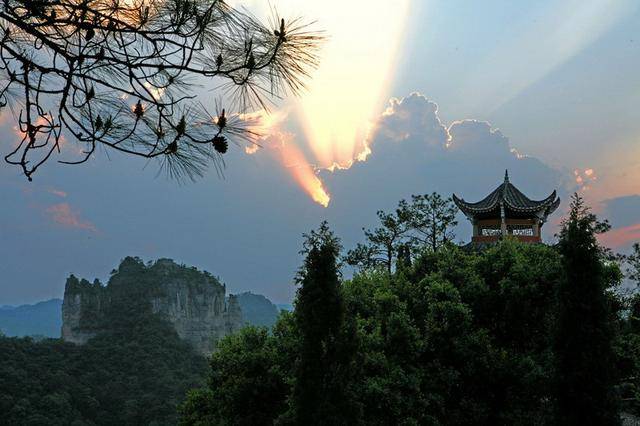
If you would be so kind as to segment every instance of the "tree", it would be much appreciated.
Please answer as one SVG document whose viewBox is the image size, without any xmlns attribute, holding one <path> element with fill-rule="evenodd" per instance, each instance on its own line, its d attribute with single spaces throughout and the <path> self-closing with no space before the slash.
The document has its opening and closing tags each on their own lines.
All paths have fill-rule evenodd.
<svg viewBox="0 0 640 426">
<path fill-rule="evenodd" d="M 378 210 L 377 215 L 380 221 L 381 226 L 372 230 L 363 228 L 367 244 L 360 243 L 353 249 L 348 252 L 345 261 L 352 266 L 357 266 L 363 269 L 379 266 L 383 266 L 389 274 L 392 271 L 394 260 L 400 249 L 406 250 L 409 247 L 405 244 L 408 223 L 406 219 L 399 210 L 394 213 L 390 214 Z"/>
<path fill-rule="evenodd" d="M 405 217 L 409 224 L 410 229 L 415 232 L 413 238 L 423 245 L 427 245 L 432 251 L 436 251 L 439 247 L 448 241 L 451 241 L 455 236 L 452 230 L 457 224 L 455 217 L 458 211 L 451 198 L 444 198 L 439 194 L 434 192 L 430 194 L 420 195 L 412 195 L 412 200 L 410 204 L 403 200 L 399 203 L 398 209 L 400 217 Z"/>
<path fill-rule="evenodd" d="M 628 278 L 633 281 L 640 287 L 640 243 L 635 243 L 633 246 L 633 253 L 626 258 L 628 264 L 627 271 Z"/>
<path fill-rule="evenodd" d="M 294 372 L 295 380 L 292 397 L 292 411 L 288 417 L 296 424 L 350 424 L 349 418 L 353 419 L 354 406 L 350 403 L 346 389 L 345 380 L 348 376 L 349 353 L 345 350 L 347 343 L 342 332 L 344 321 L 344 310 L 338 266 L 338 261 L 341 248 L 340 242 L 330 230 L 326 222 L 323 222 L 318 230 L 306 235 L 302 253 L 307 254 L 304 263 L 298 274 L 297 281 L 299 286 L 295 303 L 295 321 L 300 338 L 299 361 Z"/>
<path fill-rule="evenodd" d="M 0 107 L 11 107 L 22 138 L 5 157 L 6 162 L 20 167 L 29 181 L 39 167 L 55 155 L 72 150 L 76 155 L 58 161 L 67 164 L 79 164 L 87 161 L 99 146 L 131 155 L 160 161 L 161 166 L 170 176 L 194 178 L 201 175 L 210 161 L 218 168 L 230 141 L 250 140 L 255 134 L 246 115 L 239 114 L 256 107 L 266 108 L 266 98 L 278 97 L 289 91 L 296 93 L 303 87 L 303 80 L 317 63 L 316 51 L 321 38 L 298 19 L 286 21 L 277 17 L 269 28 L 247 13 L 236 10 L 221 0 L 5 0 L 0 8 Z M 217 105 L 215 113 L 209 112 L 189 87 L 215 79 L 234 114 Z M 74 143 L 74 150 L 63 149 L 67 143 Z"/>
<path fill-rule="evenodd" d="M 275 341 L 266 328 L 246 327 L 236 334 L 228 336 L 221 340 L 218 350 L 212 354 L 210 364 L 211 368 L 206 388 L 191 391 L 180 409 L 182 416 L 181 425 L 272 425 L 277 415 L 281 413 L 289 390 L 282 371 L 278 366 L 278 348 Z"/>
<path fill-rule="evenodd" d="M 606 252 L 598 245 L 596 235 L 610 229 L 608 222 L 600 222 L 585 204 L 580 195 L 574 194 L 569 215 L 563 222 L 559 237 L 559 250 L 562 257 L 564 276 L 558 289 L 559 316 L 556 345 L 557 413 L 557 424 L 569 425 L 598 424 L 597 425 L 618 424 L 616 401 L 613 391 L 615 380 L 612 347 L 613 332 L 607 290 L 609 286 L 603 261 Z"/>
<path fill-rule="evenodd" d="M 455 218 L 457 210 L 451 198 L 446 199 L 434 192 L 432 194 L 418 195 L 412 195 L 411 203 L 401 199 L 394 213 L 376 212 L 381 226 L 372 230 L 363 228 L 367 243 L 358 243 L 354 249 L 350 250 L 345 258 L 346 262 L 363 270 L 382 266 L 391 274 L 395 259 L 401 266 L 410 266 L 412 259 L 412 252 L 417 248 L 426 246 L 433 252 L 446 243 L 454 238 L 452 228 L 458 224 Z"/>
</svg>

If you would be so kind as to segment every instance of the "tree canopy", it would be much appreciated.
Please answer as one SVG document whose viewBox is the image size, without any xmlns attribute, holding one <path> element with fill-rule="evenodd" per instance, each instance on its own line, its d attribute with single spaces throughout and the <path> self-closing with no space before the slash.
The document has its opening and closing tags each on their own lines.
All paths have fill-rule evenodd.
<svg viewBox="0 0 640 426">
<path fill-rule="evenodd" d="M 138 309 L 111 313 L 118 324 L 111 333 L 104 333 L 79 346 L 56 339 L 48 339 L 38 342 L 28 338 L 0 338 L 0 410 L 3 414 L 2 423 L 8 425 L 109 425 L 142 424 L 173 425 L 178 421 L 177 407 L 189 389 L 203 384 L 207 360 L 194 351 L 189 344 L 180 339 L 172 326 L 146 311 Z"/>
<path fill-rule="evenodd" d="M 388 213 L 381 211 L 376 212 L 381 226 L 372 229 L 363 229 L 366 241 L 358 244 L 345 255 L 345 262 L 360 269 L 367 269 L 381 267 L 391 274 L 396 262 L 406 265 L 410 264 L 412 256 L 416 257 L 415 251 L 436 250 L 441 246 L 454 239 L 453 229 L 457 224 L 455 217 L 458 210 L 451 198 L 445 198 L 434 192 L 430 194 L 418 195 L 412 195 L 411 202 L 402 199 L 394 212 Z"/>
<path fill-rule="evenodd" d="M 608 293 L 611 283 L 607 280 L 605 251 L 599 245 L 596 238 L 598 233 L 606 232 L 610 227 L 608 223 L 599 221 L 586 205 L 580 195 L 574 194 L 568 217 L 563 221 L 559 235 L 559 252 L 562 257 L 564 274 L 558 286 L 558 296 L 559 308 L 555 347 L 556 358 L 557 408 L 557 419 L 560 424 L 579 425 L 590 423 L 603 425 L 619 423 L 614 388 L 616 382 L 613 343 L 615 337 L 611 301 Z M 618 272 L 613 278 L 619 283 L 621 276 Z"/>
<path fill-rule="evenodd" d="M 478 425 L 617 424 L 620 410 L 640 413 L 640 313 L 640 301 L 616 291 L 621 279 L 620 267 L 597 242 L 596 233 L 607 230 L 577 197 L 562 228 L 559 245 L 528 244 L 509 238 L 479 250 L 444 242 L 432 250 L 430 238 L 416 244 L 411 263 L 391 270 L 375 264 L 362 266 L 353 278 L 336 282 L 335 250 L 323 251 L 320 234 L 334 238 L 325 225 L 309 239 L 294 311 L 281 316 L 271 333 L 253 328 L 225 341 L 234 351 L 211 363 L 209 385 L 191 395 L 182 407 L 184 425 L 216 424 L 251 423 L 257 414 L 244 408 L 261 404 L 253 399 L 259 393 L 269 400 L 269 409 L 261 410 L 258 424 L 300 424 L 297 412 L 309 413 L 304 423 L 385 425 L 389 424 Z M 236 359 L 250 358 L 260 355 L 260 369 L 252 364 L 227 366 Z M 247 394 L 237 383 L 252 383 L 253 378 L 261 377 L 256 393 Z M 210 396 L 219 394 L 233 396 L 231 401 Z M 629 316 L 625 306 L 633 306 Z"/>
</svg>

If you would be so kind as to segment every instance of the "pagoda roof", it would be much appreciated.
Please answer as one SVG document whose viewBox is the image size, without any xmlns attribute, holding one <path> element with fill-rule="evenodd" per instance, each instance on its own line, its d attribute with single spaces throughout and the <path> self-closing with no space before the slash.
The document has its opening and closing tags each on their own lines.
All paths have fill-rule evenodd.
<svg viewBox="0 0 640 426">
<path fill-rule="evenodd" d="M 460 210 L 468 216 L 474 216 L 491 212 L 499 208 L 501 203 L 510 210 L 522 214 L 541 214 L 545 217 L 555 211 L 560 204 L 560 200 L 555 190 L 543 200 L 532 200 L 525 195 L 512 184 L 509 181 L 508 171 L 506 171 L 504 182 L 482 200 L 474 203 L 467 202 L 453 194 L 453 200 Z"/>
</svg>

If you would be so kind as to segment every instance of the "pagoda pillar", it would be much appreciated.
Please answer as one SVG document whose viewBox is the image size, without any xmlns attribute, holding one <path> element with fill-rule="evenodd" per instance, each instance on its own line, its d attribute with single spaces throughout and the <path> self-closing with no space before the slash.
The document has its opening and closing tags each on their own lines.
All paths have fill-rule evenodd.
<svg viewBox="0 0 640 426">
<path fill-rule="evenodd" d="M 500 202 L 501 226 L 501 233 L 502 237 L 506 237 L 507 235 L 507 230 L 506 217 L 505 212 L 504 203 Z"/>
</svg>

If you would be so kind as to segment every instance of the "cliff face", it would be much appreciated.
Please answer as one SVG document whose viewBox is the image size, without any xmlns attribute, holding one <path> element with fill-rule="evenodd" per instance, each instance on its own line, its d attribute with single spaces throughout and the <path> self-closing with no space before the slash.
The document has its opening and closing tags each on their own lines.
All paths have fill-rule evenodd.
<svg viewBox="0 0 640 426">
<path fill-rule="evenodd" d="M 65 292 L 62 305 L 62 320 L 61 337 L 66 341 L 78 344 L 84 344 L 87 340 L 96 335 L 98 331 L 95 326 L 95 321 L 87 321 L 87 317 L 100 318 L 104 317 L 103 306 L 109 299 L 104 287 L 97 280 L 92 284 L 85 279 L 79 280 L 72 274 L 67 280 L 65 287 Z"/>
<path fill-rule="evenodd" d="M 162 259 L 146 265 L 136 258 L 126 258 L 112 275 L 107 286 L 103 286 L 98 282 L 90 283 L 72 276 L 67 280 L 62 309 L 62 339 L 81 345 L 99 333 L 112 331 L 122 316 L 147 312 L 171 323 L 179 336 L 190 343 L 198 352 L 207 355 L 214 351 L 218 339 L 239 329 L 244 323 L 240 307 L 235 296 L 230 295 L 226 302 L 226 288 L 216 278 L 205 272 L 179 265 L 168 259 Z"/>
</svg>

